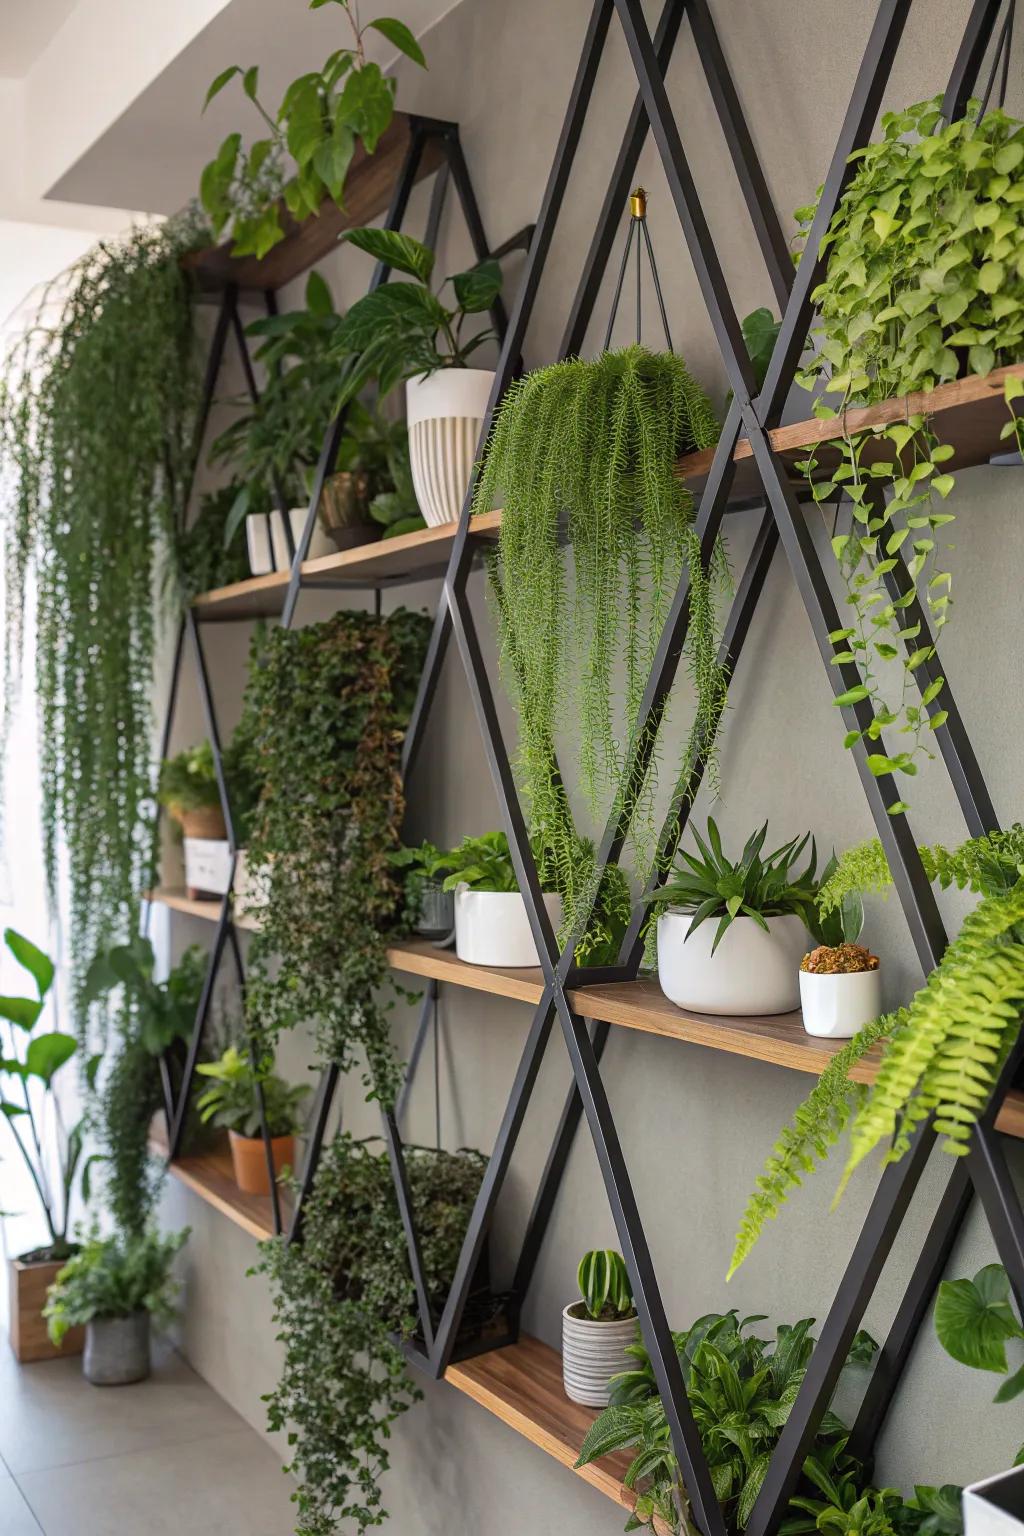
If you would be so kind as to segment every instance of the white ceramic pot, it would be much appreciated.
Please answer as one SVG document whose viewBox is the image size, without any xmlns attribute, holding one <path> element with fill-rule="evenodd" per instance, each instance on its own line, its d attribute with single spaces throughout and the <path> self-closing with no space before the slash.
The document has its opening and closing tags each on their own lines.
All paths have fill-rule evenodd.
<svg viewBox="0 0 1024 1536">
<path fill-rule="evenodd" d="M 659 917 L 657 929 L 658 975 L 663 993 L 677 1006 L 701 1013 L 746 1016 L 794 1011 L 799 1006 L 799 964 L 808 947 L 808 933 L 802 921 L 794 915 L 767 918 L 768 933 L 749 917 L 739 916 L 729 926 L 713 955 L 711 951 L 718 925 L 715 919 L 706 919 L 687 940 L 692 916 L 671 910 Z"/>
<path fill-rule="evenodd" d="M 626 1353 L 626 1347 L 636 1342 L 637 1320 L 635 1316 L 624 1320 L 602 1321 L 572 1316 L 574 1303 L 563 1309 L 562 1340 L 563 1383 L 566 1395 L 573 1402 L 594 1407 L 606 1407 L 609 1402 L 611 1377 L 635 1367 L 636 1361 Z"/>
<path fill-rule="evenodd" d="M 826 1038 L 850 1038 L 862 1027 L 878 1017 L 882 1013 L 881 974 L 879 969 L 868 971 L 846 974 L 818 974 L 799 971 L 799 983 L 804 1029 L 810 1035 Z"/>
<path fill-rule="evenodd" d="M 1024 1465 L 970 1485 L 963 1490 L 962 1503 L 964 1522 L 964 1536 L 1021 1536 L 1024 1531 Z"/>
<path fill-rule="evenodd" d="M 411 472 L 418 505 L 429 527 L 458 521 L 469 486 L 479 439 L 494 379 L 493 370 L 444 368 L 426 377 L 407 381 L 406 400 Z"/>
<path fill-rule="evenodd" d="M 508 968 L 537 966 L 540 962 L 530 926 L 525 903 L 521 893 L 478 891 L 462 885 L 455 892 L 455 945 L 457 958 L 467 963 Z M 562 904 L 559 894 L 549 893 L 544 896 L 544 903 L 553 927 L 557 930 L 561 922 Z"/>
<path fill-rule="evenodd" d="M 273 562 L 273 568 L 277 570 L 290 570 L 291 561 L 286 538 L 283 514 L 276 510 L 269 514 L 269 523 Z M 318 517 L 314 523 L 307 559 L 315 559 L 335 552 L 335 547 L 321 526 Z M 293 544 L 297 548 L 302 534 L 308 512 L 307 506 L 290 509 L 288 515 L 292 532 Z"/>
<path fill-rule="evenodd" d="M 246 541 L 250 571 L 253 576 L 269 574 L 274 568 L 274 556 L 271 541 L 269 518 L 267 514 L 248 514 L 245 520 Z"/>
<path fill-rule="evenodd" d="M 183 838 L 186 887 L 219 897 L 227 893 L 231 883 L 231 858 L 228 840 L 187 837 Z"/>
</svg>

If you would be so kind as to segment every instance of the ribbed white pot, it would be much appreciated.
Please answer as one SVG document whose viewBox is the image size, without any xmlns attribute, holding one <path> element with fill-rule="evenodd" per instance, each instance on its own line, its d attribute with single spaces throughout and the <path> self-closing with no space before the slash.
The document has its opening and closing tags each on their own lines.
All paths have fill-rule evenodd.
<svg viewBox="0 0 1024 1536">
<path fill-rule="evenodd" d="M 970 1485 L 963 1489 L 962 1508 L 964 1523 L 964 1536 L 1024 1536 L 1024 1465 Z"/>
<path fill-rule="evenodd" d="M 818 974 L 799 971 L 800 998 L 805 1032 L 813 1036 L 827 1038 L 849 1038 L 882 1013 L 882 994 L 880 969 L 850 974 Z"/>
<path fill-rule="evenodd" d="M 609 1404 L 611 1377 L 633 1368 L 636 1362 L 626 1352 L 626 1348 L 636 1341 L 637 1317 L 620 1320 L 601 1321 L 571 1316 L 574 1303 L 563 1309 L 562 1340 L 563 1383 L 566 1395 L 573 1402 L 594 1407 L 603 1407 Z"/>
<path fill-rule="evenodd" d="M 429 527 L 458 521 L 468 490 L 480 435 L 494 379 L 493 371 L 475 369 L 443 368 L 426 377 L 409 380 L 405 386 L 411 472 L 418 505 Z"/>
<path fill-rule="evenodd" d="M 670 910 L 659 917 L 657 929 L 658 976 L 664 994 L 676 1005 L 696 1012 L 745 1016 L 795 1011 L 799 1003 L 799 963 L 807 951 L 808 933 L 802 921 L 794 915 L 767 918 L 768 933 L 749 917 L 739 916 L 729 926 L 713 955 L 712 948 L 718 925 L 716 919 L 705 920 L 687 940 L 692 916 Z"/>
<path fill-rule="evenodd" d="M 473 890 L 464 885 L 455 890 L 455 945 L 457 958 L 467 963 L 508 968 L 537 966 L 540 962 L 530 926 L 524 899 L 521 893 L 494 892 Z M 556 931 L 561 922 L 562 910 L 561 896 L 550 892 L 542 898 L 552 924 Z"/>
</svg>

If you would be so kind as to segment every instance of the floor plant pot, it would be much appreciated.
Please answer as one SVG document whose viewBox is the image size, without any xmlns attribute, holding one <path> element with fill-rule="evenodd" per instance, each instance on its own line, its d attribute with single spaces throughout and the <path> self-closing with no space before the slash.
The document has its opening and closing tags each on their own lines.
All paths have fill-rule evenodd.
<svg viewBox="0 0 1024 1536">
<path fill-rule="evenodd" d="M 186 836 L 183 841 L 185 880 L 189 895 L 194 899 L 203 895 L 212 896 L 223 896 L 231 886 L 231 859 L 229 843 L 226 838 L 205 838 Z"/>
<path fill-rule="evenodd" d="M 691 938 L 687 939 L 692 917 L 670 909 L 659 918 L 657 928 L 658 978 L 664 995 L 679 1007 L 714 1015 L 749 1016 L 793 1011 L 799 1006 L 799 965 L 807 948 L 807 931 L 800 918 L 793 915 L 767 918 L 768 932 L 749 917 L 739 916 L 730 924 L 713 955 L 712 948 L 719 923 L 714 918 L 703 921 Z"/>
<path fill-rule="evenodd" d="M 518 892 L 480 891 L 462 887 L 455 892 L 455 945 L 457 958 L 471 964 L 508 968 L 533 967 L 540 963 L 523 896 Z M 560 895 L 550 893 L 543 896 L 544 903 L 553 927 L 557 930 L 561 922 L 562 904 Z"/>
<path fill-rule="evenodd" d="M 30 1255 L 9 1260 L 8 1282 L 9 1330 L 11 1345 L 16 1358 L 22 1364 L 82 1353 L 85 1341 L 85 1327 L 72 1328 L 60 1347 L 52 1343 L 42 1314 L 47 1298 L 47 1289 L 54 1281 L 65 1260 L 33 1260 Z"/>
<path fill-rule="evenodd" d="M 495 375 L 491 370 L 442 368 L 431 375 L 406 382 L 406 401 L 411 473 L 417 501 L 428 527 L 458 521 L 469 486 L 480 435 Z"/>
<path fill-rule="evenodd" d="M 592 1407 L 606 1407 L 609 1402 L 611 1377 L 635 1367 L 635 1361 L 626 1352 L 627 1346 L 636 1343 L 637 1317 L 599 1322 L 579 1313 L 586 1313 L 582 1303 L 576 1302 L 564 1308 L 562 1316 L 562 1352 L 563 1382 L 566 1395 L 573 1402 Z"/>
<path fill-rule="evenodd" d="M 964 1488 L 962 1499 L 964 1526 L 964 1536 L 1021 1536 L 1024 1531 L 1024 1466 L 1020 1466 Z"/>
<path fill-rule="evenodd" d="M 258 1195 L 270 1195 L 270 1186 L 264 1142 L 262 1136 L 246 1137 L 229 1130 L 228 1135 L 235 1180 L 241 1192 Z M 295 1167 L 295 1138 L 291 1135 L 271 1138 L 271 1151 L 275 1175 L 279 1176 L 284 1167 Z"/>
<path fill-rule="evenodd" d="M 87 1324 L 82 1372 L 91 1383 L 98 1386 L 125 1385 L 145 1379 L 150 1373 L 150 1314 L 142 1309 L 126 1316 L 96 1318 Z"/>
<path fill-rule="evenodd" d="M 878 1017 L 882 1011 L 881 971 L 877 969 L 843 974 L 819 974 L 799 971 L 800 998 L 804 1029 L 810 1035 L 823 1038 L 851 1038 L 861 1028 Z"/>
</svg>

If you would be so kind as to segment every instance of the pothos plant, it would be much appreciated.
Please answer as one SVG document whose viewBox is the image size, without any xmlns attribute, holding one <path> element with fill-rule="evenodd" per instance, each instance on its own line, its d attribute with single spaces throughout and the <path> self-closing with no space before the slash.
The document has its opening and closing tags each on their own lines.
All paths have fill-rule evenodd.
<svg viewBox="0 0 1024 1536">
<path fill-rule="evenodd" d="M 941 887 L 969 888 L 981 897 L 939 963 L 909 1004 L 870 1023 L 839 1050 L 778 1140 L 750 1198 L 736 1240 L 729 1276 L 750 1254 L 767 1220 L 776 1217 L 792 1190 L 827 1157 L 849 1125 L 851 1146 L 836 1198 L 837 1202 L 855 1168 L 879 1145 L 886 1145 L 885 1163 L 898 1161 L 908 1150 L 913 1133 L 932 1115 L 944 1150 L 957 1156 L 969 1152 L 972 1130 L 988 1102 L 1001 1069 L 1020 1032 L 1024 990 L 1024 829 L 1020 825 L 971 840 L 952 852 L 940 846 L 919 849 L 925 870 Z M 880 842 L 870 842 L 845 853 L 818 896 L 822 911 L 832 913 L 853 893 L 883 890 L 892 881 Z M 882 1061 L 870 1088 L 853 1080 L 852 1073 L 865 1054 L 881 1041 Z"/>
<path fill-rule="evenodd" d="M 580 843 L 557 764 L 556 749 L 563 721 L 579 721 L 578 768 L 588 810 L 602 820 L 616 799 L 628 801 L 632 840 L 642 865 L 652 859 L 655 757 L 638 783 L 629 774 L 643 692 L 670 603 L 685 569 L 689 575 L 691 612 L 686 655 L 696 695 L 696 711 L 679 781 L 684 781 L 698 752 L 706 754 L 714 778 L 714 744 L 725 697 L 726 679 L 717 659 L 716 590 L 727 570 L 720 545 L 708 571 L 693 524 L 693 497 L 674 471 L 679 454 L 713 444 L 719 432 L 709 402 L 677 354 L 653 354 L 636 345 L 589 361 L 576 359 L 537 370 L 509 388 L 497 412 L 474 496 L 473 513 L 504 507 L 499 548 L 488 569 L 497 618 L 503 675 L 519 713 L 518 769 L 533 833 L 561 873 L 567 928 L 573 928 L 593 901 L 595 870 L 580 854 Z"/>
<path fill-rule="evenodd" d="M 260 259 L 285 236 L 281 205 L 296 219 L 317 215 L 328 198 L 341 207 L 347 175 L 358 143 L 371 155 L 393 119 L 396 82 L 366 57 L 367 32 L 378 31 L 395 49 L 425 69 L 424 53 L 409 28 L 397 19 L 381 17 L 361 23 L 358 0 L 333 0 L 343 9 L 351 41 L 330 54 L 320 69 L 301 75 L 289 85 L 273 117 L 258 99 L 259 73 L 257 66 L 231 65 L 219 73 L 209 87 L 202 110 L 237 76 L 244 93 L 266 125 L 266 134 L 244 149 L 240 132 L 230 133 L 202 172 L 199 195 L 218 237 L 230 228 L 234 255 L 253 254 Z M 319 9 L 330 0 L 310 0 L 310 9 Z"/>
<path fill-rule="evenodd" d="M 882 117 L 883 138 L 853 155 L 858 164 L 820 247 L 828 256 L 826 276 L 811 294 L 820 314 L 815 350 L 798 378 L 807 388 L 824 390 L 814 410 L 821 417 L 845 416 L 846 409 L 933 388 L 968 373 L 982 374 L 1020 360 L 1024 351 L 1024 138 L 1021 123 L 996 110 L 981 116 L 979 102 L 970 102 L 964 119 L 945 124 L 939 97 Z M 862 680 L 834 701 L 841 706 L 868 699 L 874 716 L 867 730 L 847 733 L 847 747 L 866 736 L 872 773 L 914 775 L 946 713 L 926 706 L 939 702 L 944 682 L 936 678 L 914 704 L 915 672 L 934 657 L 934 646 L 907 611 L 919 596 L 936 637 L 949 618 L 952 581 L 941 552 L 954 516 L 946 507 L 955 479 L 948 466 L 955 450 L 940 441 L 925 411 L 873 431 L 844 433 L 835 441 L 839 458 L 825 470 L 817 453 L 802 463 L 818 503 L 844 493 L 851 500 L 850 532 L 834 532 L 833 546 L 846 588 L 849 622 L 833 634 L 834 664 L 856 662 Z M 1012 416 L 1003 435 L 1021 437 L 1013 401 L 1024 395 L 1024 382 L 1014 377 L 1003 385 Z M 877 744 L 886 728 L 905 740 L 898 751 L 883 752 Z M 807 238 L 817 203 L 796 211 L 802 240 Z M 907 809 L 900 800 L 890 813 Z"/>
<path fill-rule="evenodd" d="M 1011 1372 L 1006 1350 L 1007 1342 L 1024 1340 L 1024 1330 L 1012 1307 L 1010 1282 L 1006 1269 L 1000 1263 L 984 1266 L 972 1279 L 964 1278 L 941 1282 L 934 1310 L 935 1331 L 941 1345 L 953 1359 L 974 1369 L 985 1370 L 1006 1378 L 996 1393 L 995 1402 L 1000 1404 L 1016 1400 L 1024 1391 L 1024 1365 Z M 1024 1465 L 1024 1448 L 1022 1444 L 1016 1455 L 1014 1465 Z"/>
<path fill-rule="evenodd" d="M 148 883 L 154 851 L 150 743 L 153 653 L 161 607 L 154 595 L 172 590 L 173 550 L 191 471 L 199 382 L 191 289 L 178 259 L 199 237 L 189 221 L 172 220 L 99 243 L 44 290 L 38 313 L 11 353 L 0 387 L 0 464 L 4 467 L 2 509 L 6 549 L 6 675 L 8 704 L 19 666 L 25 596 L 30 572 L 34 575 L 45 870 L 52 891 L 56 889 L 58 842 L 66 846 L 74 1004 L 93 953 L 131 931 L 139 893 Z"/>
<path fill-rule="evenodd" d="M 398 1087 L 398 1069 L 388 1034 L 388 1006 L 377 994 L 388 975 L 384 935 L 402 916 L 402 881 L 389 856 L 397 848 L 404 805 L 399 768 L 402 738 L 414 700 L 430 631 L 427 617 L 399 609 L 384 619 L 357 612 L 340 612 L 325 623 L 274 632 L 261 647 L 261 665 L 251 670 L 242 735 L 260 790 L 249 839 L 248 867 L 258 872 L 251 907 L 260 925 L 252 940 L 247 1009 L 251 1029 L 273 1041 L 281 1030 L 302 1021 L 314 1026 L 321 1057 L 344 1070 L 353 1064 L 357 1046 L 366 1051 L 366 1082 L 376 1096 L 389 1104 Z"/>
<path fill-rule="evenodd" d="M 267 1400 L 270 1429 L 288 1429 L 300 1530 L 306 1536 L 333 1536 L 344 1520 L 359 1534 L 384 1522 L 380 1482 L 388 1468 L 391 1425 L 423 1395 L 408 1376 L 401 1341 L 415 1334 L 415 1299 L 406 1243 L 388 1157 L 343 1134 L 323 1153 L 305 1209 L 302 1245 L 275 1239 L 264 1244 L 259 1271 L 270 1277 L 274 1298 L 274 1317 L 284 1349 L 283 1376 Z M 487 1161 L 480 1153 L 405 1148 L 411 1202 L 419 1236 L 423 1276 L 432 1307 L 441 1308 L 447 1295 Z"/>
</svg>

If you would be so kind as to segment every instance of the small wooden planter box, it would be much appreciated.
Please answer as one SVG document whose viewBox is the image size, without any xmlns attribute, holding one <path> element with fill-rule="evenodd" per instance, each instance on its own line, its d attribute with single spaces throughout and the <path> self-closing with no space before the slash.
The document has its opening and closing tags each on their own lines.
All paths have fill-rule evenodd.
<svg viewBox="0 0 1024 1536">
<path fill-rule="evenodd" d="M 9 1269 L 10 1339 L 15 1356 L 21 1364 L 83 1353 L 85 1337 L 84 1326 L 69 1331 L 60 1347 L 51 1343 L 42 1313 L 47 1297 L 47 1288 L 52 1284 L 65 1261 L 26 1262 L 20 1259 L 11 1259 Z"/>
</svg>

